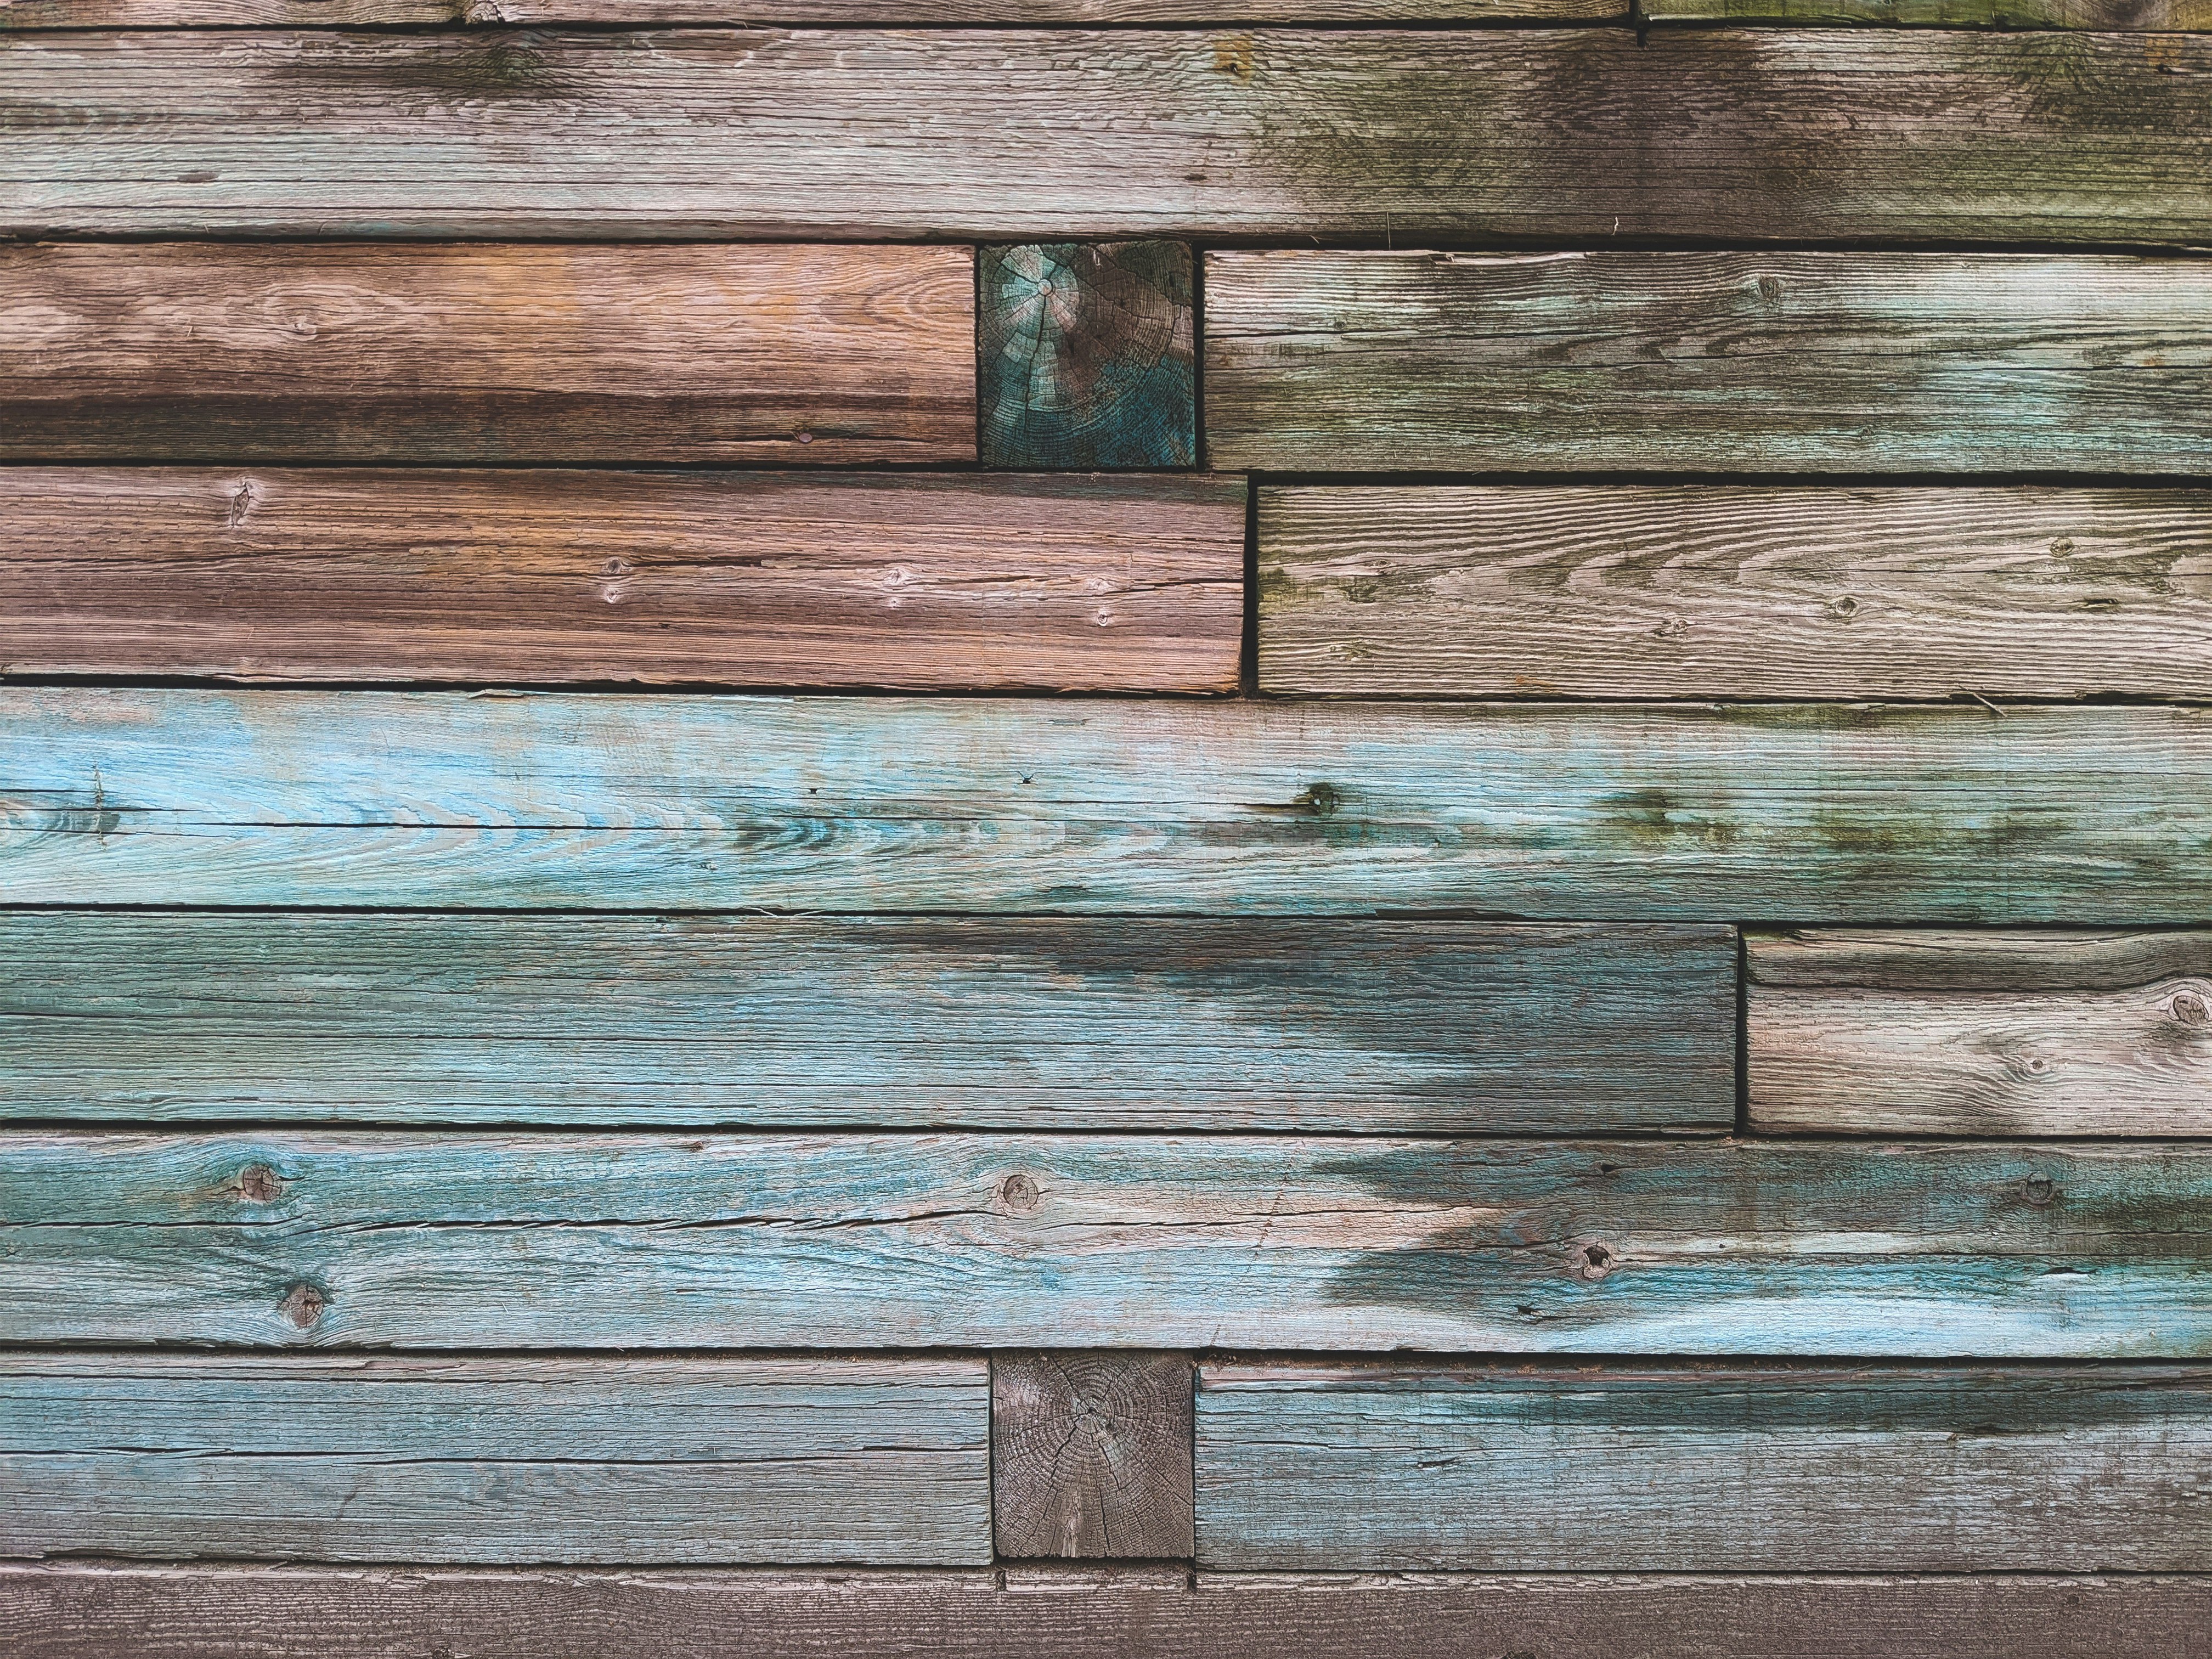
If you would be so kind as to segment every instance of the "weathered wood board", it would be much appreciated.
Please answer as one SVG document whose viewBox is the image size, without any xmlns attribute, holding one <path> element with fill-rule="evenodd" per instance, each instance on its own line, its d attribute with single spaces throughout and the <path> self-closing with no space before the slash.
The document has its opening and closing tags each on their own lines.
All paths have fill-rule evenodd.
<svg viewBox="0 0 2212 1659">
<path fill-rule="evenodd" d="M 1358 921 L 870 921 L 0 911 L 0 954 L 41 970 L 0 979 L 0 1116 L 15 1119 L 836 1127 L 1579 1133 L 1728 1131 L 1735 1121 L 1736 950 L 1733 929 L 1707 926 L 1525 926 Z"/>
<path fill-rule="evenodd" d="M 1207 462 L 1224 470 L 1894 473 L 2015 471 L 2192 475 L 2212 472 L 2202 416 L 2202 382 L 2212 354 L 2212 260 L 1911 252 L 1558 252 L 1510 254 L 1303 250 L 1209 252 L 1205 272 Z"/>
<path fill-rule="evenodd" d="M 1218 692 L 1237 688 L 1242 634 L 1245 488 L 1241 479 L 402 470 L 259 471 L 52 467 L 0 470 L 0 508 L 10 532 L 0 557 L 0 672 L 28 675 L 192 675 L 254 679 L 678 683 Z"/>
<path fill-rule="evenodd" d="M 856 26 L 957 25 L 1456 21 L 1563 23 L 1629 21 L 1628 0 L 0 0 L 0 30 L 230 27 L 330 27 L 400 24 L 498 26 L 586 23 L 624 25 L 781 23 Z M 2117 10 L 2125 0 L 2101 0 Z M 2183 6 L 2195 0 L 2164 0 Z"/>
<path fill-rule="evenodd" d="M 2212 1373 L 2202 1370 L 1901 1370 L 1539 1368 L 1432 1370 L 1212 1364 L 1201 1366 L 1196 1424 L 1200 1559 L 1212 1567 L 1523 1571 L 1552 1569 L 1601 1550 L 1612 1571 L 2201 1571 L 2212 1562 L 2206 1487 L 2212 1480 Z"/>
<path fill-rule="evenodd" d="M 2160 1576 L 1603 1576 L 1571 1570 L 1528 1577 L 1189 1574 L 1180 1569 L 1006 1569 L 960 1572 L 538 1572 L 58 1564 L 0 1566 L 0 1641 L 16 1659 L 112 1659 L 120 1644 L 140 1659 L 238 1659 L 240 1631 L 251 1631 L 255 1659 L 377 1659 L 442 1650 L 477 1659 L 602 1659 L 615 1646 L 629 1659 L 690 1659 L 726 1649 L 734 1630 L 757 1659 L 1018 1658 L 1036 1653 L 1041 1630 L 1062 1659 L 1131 1659 L 1132 1654 L 1204 1654 L 1211 1659 L 1454 1659 L 1522 1653 L 1575 1659 L 2169 1659 L 2190 1652 L 2212 1616 L 2212 1577 Z M 1595 1547 L 1586 1534 L 1569 1559 L 1584 1562 Z"/>
<path fill-rule="evenodd" d="M 250 461 L 940 462 L 975 459 L 972 254 L 959 247 L 416 246 L 225 243 L 0 246 L 0 459 Z M 52 36 L 127 57 L 76 68 L 70 85 L 127 84 L 130 57 L 186 40 L 218 60 L 254 36 Z M 213 96 L 214 62 L 178 63 L 167 96 Z M 0 40 L 0 96 L 19 54 L 44 51 L 46 38 Z M 13 137 L 0 158 L 0 200 L 12 166 L 35 165 Z M 334 37 L 342 52 L 373 57 L 380 48 L 364 37 Z M 251 125 L 250 103 L 227 108 L 225 125 Z M 435 155 L 438 146 L 416 129 L 417 155 Z M 142 156 L 144 133 L 125 140 Z"/>
<path fill-rule="evenodd" d="M 1154 240 L 1119 243 L 1060 243 L 984 248 L 978 255 L 978 372 L 981 459 L 991 467 L 1177 468 L 1195 465 L 1198 453 L 1194 256 L 1188 243 Z"/>
<path fill-rule="evenodd" d="M 0 882 L 15 904 L 321 905 L 973 911 L 1334 912 L 1456 908 L 1552 919 L 2045 921 L 2137 925 L 2212 920 L 2212 710 L 2193 708 L 1633 707 L 1589 711 L 1536 707 L 564 696 L 0 688 Z"/>
<path fill-rule="evenodd" d="M 1001 1353 L 992 1358 L 994 1534 L 1000 1556 L 1015 1559 L 1188 1559 L 1193 1554 L 1193 1364 L 1188 1355 L 1112 1352 Z"/>
<path fill-rule="evenodd" d="M 434 236 L 969 237 L 1020 242 L 1127 235 L 1334 237 L 1384 246 L 1479 239 L 1903 240 L 2198 245 L 2212 238 L 2212 40 L 2181 35 L 1808 31 L 1561 29 L 1461 31 L 690 31 L 361 36 L 254 32 L 15 35 L 0 54 L 0 233 Z M 1978 289 L 1999 319 L 2008 296 Z"/>
<path fill-rule="evenodd" d="M 894 1565 L 966 1565 L 989 1560 L 988 1378 L 981 1361 L 957 1359 L 410 1360 L 15 1354 L 0 1358 L 0 1556 L 105 1553 L 156 1557 L 496 1563 L 727 1563 L 847 1560 Z"/>
<path fill-rule="evenodd" d="M 173 1135 L 18 1130 L 0 1137 L 0 1341 L 501 1347 L 1084 1346 L 2162 1359 L 2212 1357 L 2212 1149 L 2201 1145 L 1941 1144 L 916 1135 L 615 1137 L 274 1132 Z"/>
<path fill-rule="evenodd" d="M 1805 933 L 1750 938 L 1746 1033 L 1751 1127 L 1757 1132 L 1887 1134 L 2146 1136 L 2212 1135 L 2212 933 Z"/>
<path fill-rule="evenodd" d="M 2212 683 L 2212 495 L 2193 491 L 2002 488 L 1912 489 L 1635 486 L 1495 486 L 1262 488 L 1259 510 L 1259 684 L 1269 693 L 1332 696 L 1838 698 L 2201 696 Z"/>
<path fill-rule="evenodd" d="M 1822 27 L 1855 24 L 2021 29 L 2081 29 L 2104 31 L 2201 31 L 2212 28 L 2212 7 L 2203 0 L 1643 0 L 1638 15 L 1653 22 L 1769 22 Z"/>
</svg>

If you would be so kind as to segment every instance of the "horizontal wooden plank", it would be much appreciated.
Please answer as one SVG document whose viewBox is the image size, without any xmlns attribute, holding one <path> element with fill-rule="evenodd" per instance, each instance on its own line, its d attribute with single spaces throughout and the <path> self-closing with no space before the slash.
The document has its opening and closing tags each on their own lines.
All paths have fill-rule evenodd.
<svg viewBox="0 0 2212 1659">
<path fill-rule="evenodd" d="M 1638 15 L 1655 22 L 1691 21 L 1769 22 L 1828 27 L 1853 24 L 2115 31 L 2200 31 L 2212 28 L 2212 6 L 2204 0 L 1644 0 Z"/>
<path fill-rule="evenodd" d="M 18 675 L 197 675 L 258 679 L 461 680 L 1221 691 L 1237 687 L 1242 633 L 1245 487 L 1233 479 L 963 475 L 120 469 L 0 469 L 6 672 Z"/>
<path fill-rule="evenodd" d="M 1013 241 L 1175 234 L 1341 238 L 1384 246 L 1498 237 L 2201 243 L 2212 238 L 2212 40 L 2119 33 L 2019 36 L 1909 32 L 1572 29 L 1434 31 L 695 31 L 395 35 L 373 40 L 311 33 L 17 33 L 0 55 L 9 144 L 0 156 L 0 233 L 420 236 L 972 237 Z M 2012 297 L 1973 288 L 1995 318 Z"/>
<path fill-rule="evenodd" d="M 2042 921 L 2159 925 L 2212 919 L 2212 711 L 2191 708 L 1637 707 L 1587 711 L 1517 705 L 1258 704 L 0 688 L 0 879 L 14 904 L 358 905 L 971 911 L 1332 912 L 1449 908 L 1554 919 Z"/>
<path fill-rule="evenodd" d="M 640 1137 L 266 1132 L 166 1136 L 21 1130 L 0 1137 L 0 1341 L 496 1347 L 1103 1346 L 2174 1359 L 2212 1356 L 2212 1149 L 2201 1145 L 1905 1144 L 908 1135 Z"/>
<path fill-rule="evenodd" d="M 975 457 L 972 255 L 966 248 L 804 246 L 564 247 L 235 244 L 0 246 L 0 459 L 210 460 L 933 462 Z M 51 37 L 160 56 L 165 41 L 197 40 L 220 56 L 253 37 Z M 46 39 L 0 40 L 0 94 L 20 54 L 44 52 Z M 77 66 L 79 94 L 123 65 L 93 51 Z M 366 38 L 330 43 L 344 52 L 380 51 Z"/>
<path fill-rule="evenodd" d="M 847 1560 L 895 1565 L 971 1564 L 990 1559 L 988 1367 L 975 1360 L 239 1360 L 204 1356 L 13 1355 L 0 1359 L 0 1556 L 96 1553 L 131 1556 L 495 1563 L 723 1563 Z"/>
<path fill-rule="evenodd" d="M 1750 983 L 1746 1020 L 1751 1123 L 1759 1132 L 1895 1134 L 2172 1136 L 2212 1134 L 2212 933 L 1817 933 L 1752 936 L 1747 953 Z"/>
<path fill-rule="evenodd" d="M 2166 1659 L 2188 1651 L 2212 1615 L 2212 1578 L 2161 1576 L 1601 1576 L 1568 1571 L 1534 1576 L 1310 1577 L 1133 1570 L 1012 1569 L 961 1572 L 529 1572 L 52 1564 L 0 1565 L 0 1638 L 19 1659 L 110 1659 L 120 1644 L 143 1659 L 237 1659 L 240 1631 L 251 1630 L 256 1659 L 388 1659 L 393 1652 L 463 1652 L 476 1659 L 601 1659 L 613 1644 L 629 1659 L 696 1659 L 743 1631 L 746 1652 L 769 1659 L 808 1659 L 830 1651 L 854 1659 L 1016 1659 L 1036 1653 L 1041 1629 L 1066 1659 L 1129 1659 L 1133 1653 L 1202 1653 L 1220 1659 L 1446 1659 L 1531 1652 L 1558 1659 L 1874 1659 L 1942 1654 L 1951 1659 Z"/>
<path fill-rule="evenodd" d="M 1503 255 L 1305 250 L 1210 252 L 1205 279 L 1207 459 L 1221 469 L 1900 472 L 2000 470 L 2199 474 L 2212 471 L 2197 394 L 2212 350 L 2212 261 L 1921 252 L 1565 252 Z"/>
<path fill-rule="evenodd" d="M 1627 0 L 0 0 L 0 30 L 234 27 L 328 27 L 398 24 L 522 25 L 610 23 L 623 25 L 766 23 L 889 26 L 910 23 L 969 25 L 1395 21 L 1585 22 L 1628 20 Z"/>
<path fill-rule="evenodd" d="M 1328 695 L 1642 697 L 2068 697 L 2107 693 L 2197 698 L 2212 681 L 2212 494 L 2187 491 L 2027 489 L 1793 489 L 1611 487 L 1263 488 L 1259 501 L 1259 673 L 1265 691 Z"/>
<path fill-rule="evenodd" d="M 1316 1366 L 1202 1365 L 1197 1409 L 1198 1553 L 1214 1567 L 1544 1570 L 1601 1559 L 1613 1571 L 2200 1571 L 2212 1561 L 2206 1490 L 2212 1472 L 2212 1371 L 2173 1370 L 1907 1371 L 1815 1369 L 1363 1370 Z"/>
<path fill-rule="evenodd" d="M 830 921 L 0 912 L 0 956 L 46 967 L 0 981 L 0 1116 L 23 1119 L 592 1124 L 1568 1132 L 1728 1130 L 1735 1121 L 1735 941 L 1728 927 L 1274 921 Z"/>
</svg>

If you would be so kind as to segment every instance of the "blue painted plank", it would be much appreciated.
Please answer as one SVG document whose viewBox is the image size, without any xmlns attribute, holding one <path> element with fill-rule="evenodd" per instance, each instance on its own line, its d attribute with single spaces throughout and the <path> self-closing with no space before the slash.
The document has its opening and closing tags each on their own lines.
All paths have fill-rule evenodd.
<svg viewBox="0 0 2212 1659">
<path fill-rule="evenodd" d="M 2069 921 L 2212 921 L 2212 711 L 2192 708 L 1772 707 L 1278 704 L 9 689 L 0 690 L 0 888 L 15 904 L 359 905 L 963 911 L 1336 912 L 1445 908 L 1554 919 Z"/>
<path fill-rule="evenodd" d="M 166 1136 L 21 1130 L 0 1137 L 0 1341 L 494 1347 L 1109 1346 L 2098 1358 L 2212 1357 L 2212 1146 L 2180 1145 L 1801 1143 L 918 1135 L 689 1137 L 247 1133 Z"/>
</svg>

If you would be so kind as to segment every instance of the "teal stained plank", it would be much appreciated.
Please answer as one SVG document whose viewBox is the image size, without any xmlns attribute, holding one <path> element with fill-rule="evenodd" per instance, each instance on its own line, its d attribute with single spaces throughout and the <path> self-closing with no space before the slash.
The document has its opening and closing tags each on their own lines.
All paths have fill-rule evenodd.
<svg viewBox="0 0 2212 1659">
<path fill-rule="evenodd" d="M 1204 1366 L 1197 1412 L 1198 1553 L 1205 1565 L 1243 1568 L 1680 1571 L 2203 1571 L 2212 1565 L 2206 1488 L 2212 1481 L 2212 1374 L 2198 1370 L 1854 1370 L 1815 1369 L 1608 1370 L 1597 1368 L 1413 1371 L 1297 1366 Z"/>
<path fill-rule="evenodd" d="M 1728 1130 L 1735 1113 L 1735 941 L 1729 927 L 1283 921 L 948 921 L 0 912 L 0 955 L 46 968 L 0 982 L 0 1116 L 24 1119 L 1034 1127 L 1507 1131 Z"/>
<path fill-rule="evenodd" d="M 2212 360 L 2212 261 L 1912 252 L 1552 252 L 1516 255 L 1305 250 L 1211 252 L 1206 269 L 1206 456 L 1220 469 L 1895 473 L 2032 471 L 2203 474 L 2212 471 L 2203 415 L 2203 366 Z"/>
<path fill-rule="evenodd" d="M 1334 912 L 1453 908 L 1550 919 L 2171 921 L 2212 920 L 2212 711 L 2192 708 L 1545 707 L 565 696 L 12 689 L 0 691 L 0 889 L 12 902 L 975 911 Z"/>
<path fill-rule="evenodd" d="M 1837 30 L 699 30 L 366 34 L 264 32 L 14 34 L 0 51 L 0 233 L 365 236 L 975 237 L 994 240 L 1175 235 L 1349 239 L 1380 246 L 1504 236 L 1575 240 L 1629 237 L 2202 244 L 2212 236 L 2212 41 L 2192 36 L 2082 33 L 2052 37 Z"/>
<path fill-rule="evenodd" d="M 264 1133 L 183 1137 L 17 1131 L 0 1138 L 0 1341 L 495 1346 L 1109 1346 L 2104 1358 L 2212 1357 L 2212 1149 L 2200 1145 L 1772 1143 L 917 1135 L 648 1138 Z"/>
<path fill-rule="evenodd" d="M 990 1559 L 988 1368 L 981 1360 L 359 1360 L 20 1355 L 0 1358 L 0 1556 L 100 1553 L 161 1557 L 495 1563 L 726 1563 L 849 1560 L 893 1565 L 973 1564 Z"/>
</svg>

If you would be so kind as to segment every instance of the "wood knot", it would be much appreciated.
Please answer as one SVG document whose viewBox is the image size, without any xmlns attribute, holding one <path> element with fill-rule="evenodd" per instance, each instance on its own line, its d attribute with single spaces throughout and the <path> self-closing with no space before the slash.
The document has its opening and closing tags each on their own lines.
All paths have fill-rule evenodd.
<svg viewBox="0 0 2212 1659">
<path fill-rule="evenodd" d="M 2168 1004 L 2168 1014 L 2178 1024 L 2186 1027 L 2203 1028 L 2212 1026 L 2212 1004 L 2209 1004 L 2205 995 L 2194 990 L 2184 990 L 2176 993 Z"/>
<path fill-rule="evenodd" d="M 1039 1202 L 1040 1190 L 1036 1182 L 1025 1174 L 1017 1173 L 1007 1176 L 999 1188 L 1000 1200 L 1006 1208 L 1014 1212 L 1025 1212 L 1034 1210 Z"/>
<path fill-rule="evenodd" d="M 2057 1194 L 2056 1184 L 2048 1176 L 2034 1175 L 2026 1179 L 2022 1185 L 2022 1195 L 2029 1205 L 2039 1208 L 2046 1206 L 2051 1203 Z"/>
<path fill-rule="evenodd" d="M 1591 1242 L 1574 1247 L 1570 1253 L 1570 1266 L 1574 1276 L 1585 1282 L 1594 1282 L 1605 1277 L 1617 1267 L 1617 1258 L 1613 1251 L 1602 1243 Z"/>
<path fill-rule="evenodd" d="M 268 1164 L 255 1162 L 245 1167 L 237 1176 L 236 1191 L 241 1199 L 256 1203 L 269 1203 L 280 1196 L 286 1184 Z"/>
<path fill-rule="evenodd" d="M 295 1326 L 303 1330 L 313 1325 L 320 1317 L 327 1307 L 327 1299 L 321 1291 L 308 1283 L 293 1285 L 279 1304 L 279 1312 Z"/>
</svg>

